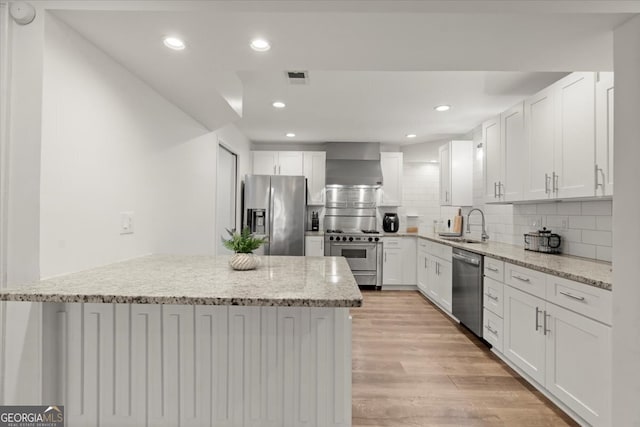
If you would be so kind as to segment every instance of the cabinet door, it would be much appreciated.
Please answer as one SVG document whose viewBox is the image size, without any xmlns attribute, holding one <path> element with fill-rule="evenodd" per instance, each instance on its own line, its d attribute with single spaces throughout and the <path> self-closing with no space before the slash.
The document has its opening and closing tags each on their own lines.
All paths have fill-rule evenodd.
<svg viewBox="0 0 640 427">
<path fill-rule="evenodd" d="M 428 271 L 429 273 L 428 264 L 428 256 L 425 250 L 418 251 L 417 264 L 417 285 L 420 290 L 423 294 L 427 295 L 428 291 Z"/>
<path fill-rule="evenodd" d="M 307 179 L 308 199 L 308 205 L 324 205 L 325 201 L 325 188 L 326 152 L 303 152 L 304 166 L 304 175 Z"/>
<path fill-rule="evenodd" d="M 272 151 L 253 151 L 253 174 L 258 175 L 273 175 L 277 174 L 278 152 Z"/>
<path fill-rule="evenodd" d="M 556 193 L 552 197 L 558 198 L 595 196 L 595 72 L 582 72 L 569 75 L 555 84 L 556 114 L 556 132 L 554 156 L 554 169 L 555 173 L 553 187 Z"/>
<path fill-rule="evenodd" d="M 484 150 L 483 165 L 483 197 L 486 203 L 496 202 L 500 200 L 498 196 L 498 185 L 503 179 L 502 164 L 503 166 L 502 156 L 500 124 L 500 117 L 496 117 L 483 123 L 482 131 L 483 133 L 483 146 Z"/>
<path fill-rule="evenodd" d="M 278 175 L 288 175 L 299 176 L 303 175 L 303 152 L 278 152 Z"/>
<path fill-rule="evenodd" d="M 591 426 L 611 426 L 611 367 L 612 363 L 611 346 L 611 328 L 600 323 L 550 303 L 546 307 L 547 331 L 546 388 L 564 403 L 586 420 Z"/>
<path fill-rule="evenodd" d="M 438 275 L 436 274 L 437 264 L 436 258 L 429 254 L 427 257 L 428 272 L 427 281 L 427 296 L 436 303 L 440 304 L 440 287 Z"/>
<path fill-rule="evenodd" d="M 525 101 L 525 127 L 527 136 L 526 141 L 526 161 L 525 168 L 526 172 L 524 194 L 524 199 L 531 200 L 549 198 L 551 193 L 551 180 L 553 169 L 553 156 L 555 133 L 555 109 L 554 86 L 547 88 Z"/>
<path fill-rule="evenodd" d="M 439 148 L 440 168 L 440 205 L 444 205 L 446 206 L 451 205 L 451 167 L 450 163 L 451 159 L 450 154 L 450 144 L 445 144 Z"/>
<path fill-rule="evenodd" d="M 401 248 L 385 248 L 383 255 L 383 285 L 397 285 L 402 284 L 402 252 Z"/>
<path fill-rule="evenodd" d="M 410 237 L 401 238 L 402 254 L 401 256 L 402 260 L 402 284 L 407 285 L 416 285 L 417 281 L 416 274 L 416 257 L 417 245 L 416 238 Z"/>
<path fill-rule="evenodd" d="M 324 237 L 320 236 L 305 236 L 305 256 L 324 256 Z"/>
<path fill-rule="evenodd" d="M 545 376 L 545 338 L 543 330 L 543 323 L 545 302 L 538 298 L 520 291 L 509 286 L 504 286 L 504 331 L 503 354 L 512 362 L 540 384 L 544 386 Z"/>
<path fill-rule="evenodd" d="M 596 85 L 596 172 L 596 195 L 613 195 L 613 172 L 614 126 L 613 118 L 614 104 L 614 72 L 601 72 L 599 75 Z"/>
<path fill-rule="evenodd" d="M 443 309 L 444 309 L 450 313 L 452 312 L 452 263 L 438 259 L 437 260 L 437 268 L 436 272 L 439 292 L 439 302 Z"/>
<path fill-rule="evenodd" d="M 498 192 L 502 199 L 508 201 L 515 201 L 522 200 L 523 196 L 523 174 L 525 158 L 526 143 L 524 121 L 524 102 L 518 104 L 506 111 L 501 116 L 501 121 L 503 160 L 503 180 L 498 186 Z"/>
<path fill-rule="evenodd" d="M 403 178 L 403 153 L 399 152 L 381 153 L 381 167 L 383 178 L 381 205 L 386 206 L 399 206 L 402 204 Z"/>
</svg>

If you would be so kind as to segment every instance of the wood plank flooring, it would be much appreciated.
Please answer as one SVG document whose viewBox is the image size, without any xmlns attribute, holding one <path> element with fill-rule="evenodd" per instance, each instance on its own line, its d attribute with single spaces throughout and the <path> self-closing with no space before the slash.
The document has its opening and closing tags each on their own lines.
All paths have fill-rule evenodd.
<svg viewBox="0 0 640 427">
<path fill-rule="evenodd" d="M 353 321 L 353 426 L 396 426 L 573 426 L 578 425 L 493 354 L 476 337 L 442 313 L 417 291 L 365 291 L 363 307 L 351 310 Z"/>
</svg>

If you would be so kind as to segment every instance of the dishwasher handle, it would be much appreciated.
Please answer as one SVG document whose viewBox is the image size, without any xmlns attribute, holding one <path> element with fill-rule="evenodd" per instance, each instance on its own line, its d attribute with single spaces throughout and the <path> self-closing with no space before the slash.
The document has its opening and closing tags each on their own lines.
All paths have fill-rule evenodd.
<svg viewBox="0 0 640 427">
<path fill-rule="evenodd" d="M 455 259 L 472 265 L 479 266 L 480 264 L 480 259 L 478 258 L 472 258 L 462 255 L 455 253 L 452 254 L 453 259 Z"/>
</svg>

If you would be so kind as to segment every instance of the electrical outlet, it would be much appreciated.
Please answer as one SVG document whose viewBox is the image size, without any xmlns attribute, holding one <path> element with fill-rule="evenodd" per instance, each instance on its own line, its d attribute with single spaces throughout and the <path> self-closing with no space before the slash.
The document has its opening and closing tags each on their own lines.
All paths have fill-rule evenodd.
<svg viewBox="0 0 640 427">
<path fill-rule="evenodd" d="M 134 212 L 120 212 L 120 235 L 129 234 L 134 234 Z"/>
</svg>

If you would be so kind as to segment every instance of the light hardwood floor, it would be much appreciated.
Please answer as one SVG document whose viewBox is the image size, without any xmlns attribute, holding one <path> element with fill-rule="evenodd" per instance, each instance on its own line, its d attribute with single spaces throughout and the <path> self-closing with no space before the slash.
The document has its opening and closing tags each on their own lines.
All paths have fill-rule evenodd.
<svg viewBox="0 0 640 427">
<path fill-rule="evenodd" d="M 567 416 L 494 355 L 474 336 L 437 309 L 417 291 L 365 291 L 363 307 L 351 310 L 353 318 L 353 426 L 391 426 L 396 427 L 413 426 L 557 426 L 578 425 Z"/>
</svg>

